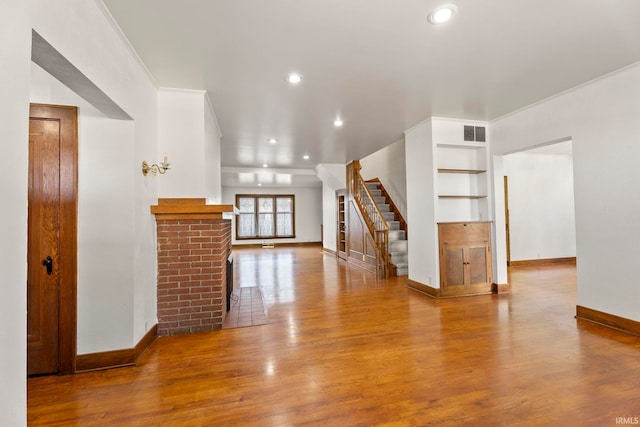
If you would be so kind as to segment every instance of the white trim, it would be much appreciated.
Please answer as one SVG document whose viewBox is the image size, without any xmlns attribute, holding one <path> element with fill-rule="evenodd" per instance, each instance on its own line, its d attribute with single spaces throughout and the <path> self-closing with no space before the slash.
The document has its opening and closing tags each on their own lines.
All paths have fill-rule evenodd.
<svg viewBox="0 0 640 427">
<path fill-rule="evenodd" d="M 412 131 L 423 125 L 428 122 L 431 121 L 432 117 L 430 116 L 407 129 L 405 130 L 404 131 L 405 136 L 407 133 Z"/>
<path fill-rule="evenodd" d="M 277 168 L 273 168 L 239 167 L 226 167 L 221 167 L 221 171 L 223 174 L 228 173 L 234 174 L 237 173 L 251 173 L 262 174 L 266 173 L 271 174 L 285 174 L 298 175 L 317 176 L 317 173 L 315 169 L 297 169 Z"/>
<path fill-rule="evenodd" d="M 446 121 L 472 125 L 482 125 L 487 126 L 491 123 L 489 121 L 466 119 L 453 118 L 445 117 L 431 116 L 403 131 L 405 135 L 410 132 L 428 122 L 433 120 L 442 121 Z"/>
<path fill-rule="evenodd" d="M 517 153 L 528 151 L 539 148 L 564 142 L 572 141 L 574 139 L 570 136 L 567 137 L 559 138 L 551 141 L 545 142 L 531 146 L 526 147 L 499 154 L 500 155 L 504 156 Z"/>
<path fill-rule="evenodd" d="M 205 95 L 207 91 L 200 89 L 185 89 L 181 88 L 165 87 L 158 87 L 158 91 L 163 92 L 179 92 L 187 94 L 192 94 Z"/>
<path fill-rule="evenodd" d="M 222 138 L 222 133 L 221 128 L 219 124 L 212 100 L 210 95 L 209 92 L 205 92 L 205 102 L 207 102 L 209 106 L 212 116 L 214 123 L 215 123 L 219 138 Z"/>
<path fill-rule="evenodd" d="M 638 61 L 618 69 L 592 79 L 573 87 L 562 91 L 528 105 L 512 111 L 489 121 L 489 125 L 496 122 L 527 110 L 535 107 L 546 102 L 578 90 L 593 84 L 602 80 L 605 80 L 618 74 L 640 66 L 640 61 Z"/>
</svg>

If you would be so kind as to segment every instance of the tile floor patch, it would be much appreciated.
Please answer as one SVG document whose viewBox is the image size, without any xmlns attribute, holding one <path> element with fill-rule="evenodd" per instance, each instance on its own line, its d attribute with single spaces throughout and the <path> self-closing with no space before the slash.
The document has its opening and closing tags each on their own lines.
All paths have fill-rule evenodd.
<svg viewBox="0 0 640 427">
<path fill-rule="evenodd" d="M 230 310 L 227 314 L 222 329 L 226 329 L 251 326 L 263 325 L 267 323 L 266 312 L 265 312 L 262 293 L 259 287 L 256 286 L 252 287 L 243 287 L 233 291 Z"/>
</svg>

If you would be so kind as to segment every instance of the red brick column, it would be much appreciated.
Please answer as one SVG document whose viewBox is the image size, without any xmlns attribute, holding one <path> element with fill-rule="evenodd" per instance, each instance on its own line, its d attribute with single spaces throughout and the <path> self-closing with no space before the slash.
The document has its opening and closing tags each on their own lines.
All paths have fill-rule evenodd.
<svg viewBox="0 0 640 427">
<path fill-rule="evenodd" d="M 179 214 L 163 215 L 156 213 L 158 270 L 157 297 L 158 336 L 214 331 L 221 328 L 226 314 L 226 262 L 231 246 L 231 221 L 210 215 Z M 205 218 L 193 218 L 198 216 Z"/>
</svg>

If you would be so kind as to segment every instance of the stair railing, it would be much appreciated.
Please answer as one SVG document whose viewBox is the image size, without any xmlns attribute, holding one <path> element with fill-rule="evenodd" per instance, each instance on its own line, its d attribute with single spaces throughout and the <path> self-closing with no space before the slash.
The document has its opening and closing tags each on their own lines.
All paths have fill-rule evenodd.
<svg viewBox="0 0 640 427">
<path fill-rule="evenodd" d="M 374 239 L 377 255 L 377 261 L 376 269 L 378 278 L 387 278 L 389 274 L 390 257 L 388 248 L 389 240 L 389 226 L 374 200 L 372 195 L 360 173 L 361 167 L 360 162 L 356 160 L 347 166 L 348 191 L 361 212 L 370 233 Z"/>
</svg>

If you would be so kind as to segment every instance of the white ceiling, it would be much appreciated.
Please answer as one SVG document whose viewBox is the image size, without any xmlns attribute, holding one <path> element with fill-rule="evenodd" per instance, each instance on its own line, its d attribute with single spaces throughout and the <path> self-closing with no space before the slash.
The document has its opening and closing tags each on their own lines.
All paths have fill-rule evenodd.
<svg viewBox="0 0 640 427">
<path fill-rule="evenodd" d="M 222 163 L 226 180 L 236 167 L 259 169 L 263 163 L 279 169 L 309 169 L 320 163 L 344 163 L 364 157 L 400 139 L 405 130 L 431 116 L 481 120 L 491 120 L 640 60 L 640 0 L 453 0 L 459 10 L 452 21 L 435 27 L 427 22 L 429 12 L 443 1 L 423 0 L 103 0 L 157 83 L 161 87 L 204 89 L 210 94 L 222 132 Z M 289 86 L 284 77 L 293 70 L 301 73 L 305 78 L 299 86 Z M 335 128 L 332 123 L 338 115 L 344 120 L 343 128 Z M 271 136 L 280 141 L 274 145 L 266 142 Z"/>
</svg>

